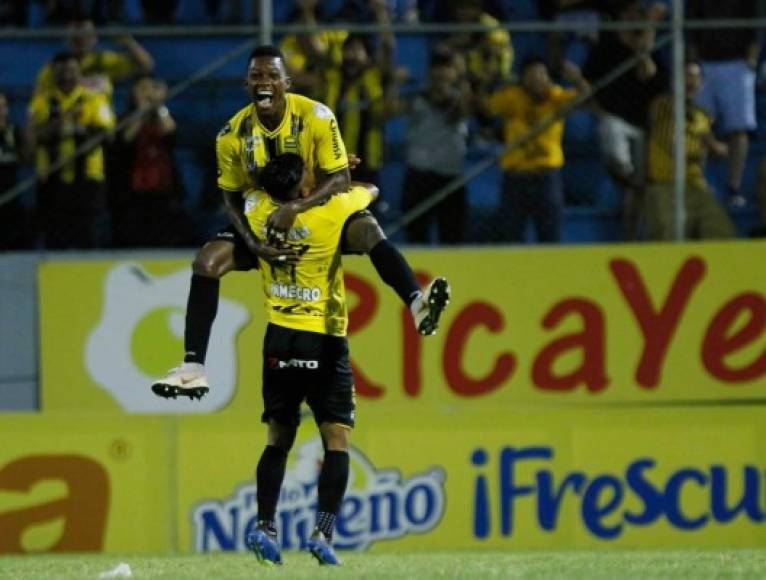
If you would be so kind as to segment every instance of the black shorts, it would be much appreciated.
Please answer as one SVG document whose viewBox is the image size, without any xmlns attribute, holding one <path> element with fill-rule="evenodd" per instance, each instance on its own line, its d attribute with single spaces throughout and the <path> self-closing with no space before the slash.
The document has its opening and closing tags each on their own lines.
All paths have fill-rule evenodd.
<svg viewBox="0 0 766 580">
<path fill-rule="evenodd" d="M 258 259 L 249 249 L 245 241 L 233 225 L 229 226 L 217 232 L 211 241 L 224 241 L 232 243 L 234 246 L 233 254 L 235 263 L 235 270 L 240 271 L 248 271 L 254 269 L 258 269 Z"/>
<path fill-rule="evenodd" d="M 300 405 L 305 400 L 312 411 L 317 425 L 327 422 L 340 424 L 352 428 L 355 422 L 355 398 L 353 377 L 349 357 L 347 338 L 291 329 L 269 323 L 266 330 L 263 349 L 263 388 L 264 410 L 261 421 L 268 422 L 272 419 L 283 425 L 297 426 L 300 419 Z"/>
<path fill-rule="evenodd" d="M 235 262 L 235 270 L 240 271 L 247 271 L 259 268 L 257 258 L 249 249 L 245 241 L 233 225 L 229 226 L 217 232 L 211 241 L 224 241 L 232 243 L 234 247 L 233 253 Z M 348 225 L 355 220 L 365 216 L 372 215 L 370 211 L 365 209 L 357 212 L 348 217 L 344 225 L 341 236 L 341 250 L 344 255 L 362 254 L 364 252 L 353 252 L 348 249 L 345 235 Z"/>
</svg>

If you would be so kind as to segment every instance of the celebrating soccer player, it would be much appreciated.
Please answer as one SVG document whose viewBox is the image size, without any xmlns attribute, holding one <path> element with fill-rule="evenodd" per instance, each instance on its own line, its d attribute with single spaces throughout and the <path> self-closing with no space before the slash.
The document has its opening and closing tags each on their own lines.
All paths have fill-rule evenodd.
<svg viewBox="0 0 766 580">
<path fill-rule="evenodd" d="M 300 415 L 299 408 L 304 398 L 311 409 L 323 439 L 325 454 L 318 480 L 318 502 L 316 527 L 308 542 L 308 548 L 320 564 L 340 564 L 331 546 L 334 523 L 347 486 L 349 471 L 348 441 L 355 417 L 354 387 L 346 336 L 348 321 L 340 248 L 342 233 L 348 220 L 377 196 L 377 188 L 371 185 L 352 185 L 348 191 L 334 195 L 326 204 L 312 208 L 299 216 L 284 245 L 301 254 L 300 262 L 276 264 L 261 258 L 262 284 L 268 321 L 263 348 L 263 421 L 268 424 L 267 443 L 257 468 L 258 525 L 245 541 L 261 562 L 281 563 L 275 520 L 276 507 L 285 471 L 287 455 L 295 438 Z M 260 177 L 260 185 L 266 192 L 252 198 L 248 219 L 253 231 L 265 236 L 269 217 L 297 199 L 311 177 L 299 155 L 287 153 L 269 160 Z"/>
<path fill-rule="evenodd" d="M 281 52 L 273 46 L 262 46 L 253 51 L 248 62 L 246 82 L 252 102 L 232 117 L 219 133 L 216 143 L 218 170 L 218 181 L 232 225 L 220 232 L 199 251 L 194 261 L 186 317 L 184 363 L 152 386 L 153 392 L 164 397 L 188 396 L 200 397 L 209 391 L 204 365 L 212 325 L 217 312 L 220 278 L 232 270 L 249 270 L 257 267 L 257 259 L 278 266 L 295 264 L 300 258 L 294 248 L 268 245 L 251 230 L 245 216 L 251 209 L 261 188 L 260 175 L 268 161 L 283 153 L 295 153 L 303 159 L 313 186 L 310 194 L 283 204 L 270 216 L 269 231 L 272 240 L 283 239 L 298 214 L 327 201 L 331 196 L 347 189 L 350 181 L 346 150 L 333 112 L 324 105 L 300 95 L 289 93 L 290 83 Z M 448 300 L 449 287 L 443 278 L 436 278 L 421 291 L 410 267 L 402 255 L 385 237 L 373 216 L 369 213 L 360 218 L 358 227 L 366 229 L 370 235 L 356 237 L 360 244 L 343 248 L 348 253 L 367 253 L 382 280 L 388 284 L 410 308 L 418 331 L 425 336 L 435 333 L 440 315 Z"/>
</svg>

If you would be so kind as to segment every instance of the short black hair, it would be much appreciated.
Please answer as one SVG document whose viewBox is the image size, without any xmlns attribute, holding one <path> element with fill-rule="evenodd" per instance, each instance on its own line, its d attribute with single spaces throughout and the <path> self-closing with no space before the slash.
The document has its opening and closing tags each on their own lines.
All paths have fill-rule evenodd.
<svg viewBox="0 0 766 580">
<path fill-rule="evenodd" d="M 294 153 L 284 153 L 272 159 L 266 164 L 259 177 L 259 185 L 273 198 L 279 201 L 289 201 L 295 198 L 295 192 L 302 180 L 304 168 L 304 161 L 300 156 Z"/>
<path fill-rule="evenodd" d="M 51 60 L 52 65 L 56 65 L 72 60 L 79 61 L 78 57 L 74 53 L 70 51 L 60 51 L 54 55 L 54 56 Z"/>
<path fill-rule="evenodd" d="M 547 68 L 547 64 L 545 60 L 541 56 L 537 55 L 530 55 L 523 61 L 521 65 L 520 70 L 522 76 L 530 68 L 537 65 L 543 65 Z"/>
<path fill-rule="evenodd" d="M 252 51 L 248 60 L 248 63 L 256 58 L 262 57 L 277 58 L 285 62 L 285 58 L 281 50 L 277 47 L 273 45 L 262 45 L 257 47 Z"/>
</svg>

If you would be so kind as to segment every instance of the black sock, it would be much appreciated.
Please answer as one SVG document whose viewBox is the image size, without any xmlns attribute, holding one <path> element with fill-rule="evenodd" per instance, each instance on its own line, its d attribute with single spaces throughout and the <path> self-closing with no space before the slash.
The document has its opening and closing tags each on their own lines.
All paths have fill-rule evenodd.
<svg viewBox="0 0 766 580">
<path fill-rule="evenodd" d="M 335 520 L 345 493 L 349 477 L 349 456 L 347 451 L 330 450 L 325 452 L 324 459 L 318 481 L 318 495 L 317 526 L 328 539 L 332 539 Z"/>
<path fill-rule="evenodd" d="M 268 522 L 270 528 L 274 528 L 274 524 L 277 504 L 286 468 L 287 451 L 277 446 L 267 445 L 264 450 L 259 461 L 256 471 L 258 517 L 259 522 Z"/>
<path fill-rule="evenodd" d="M 398 249 L 385 238 L 375 246 L 369 254 L 371 260 L 381 279 L 387 284 L 393 288 L 405 304 L 409 306 L 420 291 L 418 283 L 413 271 L 404 257 Z"/>
<path fill-rule="evenodd" d="M 220 279 L 193 274 L 188 299 L 185 323 L 184 345 L 185 349 L 184 362 L 190 362 L 204 364 L 213 322 L 217 313 L 220 283 Z"/>
</svg>

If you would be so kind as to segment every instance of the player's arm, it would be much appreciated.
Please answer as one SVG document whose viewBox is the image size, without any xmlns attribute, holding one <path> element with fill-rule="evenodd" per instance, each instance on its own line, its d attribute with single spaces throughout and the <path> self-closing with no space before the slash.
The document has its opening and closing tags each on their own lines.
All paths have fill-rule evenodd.
<svg viewBox="0 0 766 580">
<path fill-rule="evenodd" d="M 150 53 L 142 46 L 130 35 L 122 35 L 114 38 L 114 43 L 125 49 L 127 55 L 130 59 L 134 68 L 134 72 L 140 74 L 146 74 L 151 73 L 155 65 L 154 60 Z"/>
<path fill-rule="evenodd" d="M 310 194 L 287 203 L 281 204 L 269 217 L 267 225 L 268 241 L 271 243 L 284 241 L 286 233 L 292 225 L 297 215 L 325 202 L 334 194 L 346 190 L 350 182 L 350 173 L 347 166 L 339 171 L 330 174 L 322 173 L 317 187 L 312 190 Z"/>
<path fill-rule="evenodd" d="M 244 240 L 248 248 L 253 254 L 270 263 L 289 264 L 296 264 L 300 257 L 295 250 L 291 248 L 279 249 L 268 245 L 258 239 L 252 230 L 244 213 L 241 192 L 237 192 L 221 189 L 227 214 L 237 231 Z"/>
</svg>

